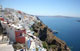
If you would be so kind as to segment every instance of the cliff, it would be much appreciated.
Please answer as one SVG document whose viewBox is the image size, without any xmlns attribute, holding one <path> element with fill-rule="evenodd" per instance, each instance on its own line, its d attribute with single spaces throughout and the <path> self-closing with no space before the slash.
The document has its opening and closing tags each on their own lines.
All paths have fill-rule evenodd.
<svg viewBox="0 0 80 51">
<path fill-rule="evenodd" d="M 43 43 L 43 47 L 47 49 L 47 51 L 70 51 L 70 50 L 64 41 L 61 40 L 55 36 L 54 35 L 51 29 L 50 29 L 44 24 L 40 21 L 41 22 L 35 23 L 36 24 L 32 25 L 33 31 L 35 31 L 34 35 L 38 37 L 39 37 L 39 38 Z M 38 19 L 39 19 L 39 18 L 38 17 Z"/>
<path fill-rule="evenodd" d="M 30 45 L 28 43 L 29 46 L 31 46 L 27 49 L 28 51 L 34 48 L 32 47 L 36 47 L 33 49 L 37 49 L 35 48 L 42 49 L 41 51 L 45 51 L 44 50 L 46 51 L 47 48 L 47 51 L 70 51 L 70 50 L 64 41 L 61 40 L 55 36 L 54 35 L 51 29 L 46 26 L 46 25 L 41 22 L 43 21 L 40 21 L 38 17 L 31 15 L 27 14 L 23 12 L 8 8 L 4 10 L 4 16 L 6 23 L 5 22 L 6 26 L 5 26 L 7 33 L 10 33 L 8 34 L 7 34 L 10 40 L 15 44 L 17 44 L 16 47 L 16 48 L 21 45 L 22 47 L 23 44 L 19 44 L 15 43 L 15 41 L 19 43 L 22 42 L 23 42 L 20 38 L 23 37 L 25 38 L 22 40 L 26 39 L 26 41 L 24 41 L 24 43 L 30 42 Z M 18 36 L 14 36 L 18 34 L 16 33 L 14 33 L 14 30 L 17 32 L 20 32 L 18 33 L 20 35 Z M 0 30 L 1 28 L 0 32 L 4 32 L 3 31 L 1 26 Z M 28 47 L 27 44 L 25 45 L 23 45 L 23 47 L 24 46 Z M 25 30 L 26 33 L 25 33 L 21 30 Z M 21 41 L 16 41 L 19 40 Z M 7 25 L 7 29 L 6 27 Z M 16 39 L 14 38 L 16 37 Z M 21 48 L 20 46 L 19 48 Z M 37 47 L 41 47 L 39 48 Z"/>
</svg>

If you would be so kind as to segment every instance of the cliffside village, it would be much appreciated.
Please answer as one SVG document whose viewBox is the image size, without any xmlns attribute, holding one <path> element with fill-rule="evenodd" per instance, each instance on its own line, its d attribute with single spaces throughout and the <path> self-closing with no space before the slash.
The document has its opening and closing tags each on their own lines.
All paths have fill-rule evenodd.
<svg viewBox="0 0 80 51">
<path fill-rule="evenodd" d="M 0 36 L 0 51 L 47 51 L 45 50 L 47 49 L 43 48 L 42 41 L 37 37 L 33 35 L 34 33 L 34 32 L 31 27 L 34 23 L 37 23 L 41 21 L 39 20 L 38 20 L 36 16 L 30 15 L 18 10 L 16 10 L 9 8 L 5 8 L 3 9 L 1 5 L 0 8 L 0 23 L 3 29 L 3 32 Z M 18 46 L 20 45 L 22 47 L 18 48 Z M 5 35 L 7 36 L 2 36 Z M 16 44 L 20 44 L 18 45 Z"/>
</svg>

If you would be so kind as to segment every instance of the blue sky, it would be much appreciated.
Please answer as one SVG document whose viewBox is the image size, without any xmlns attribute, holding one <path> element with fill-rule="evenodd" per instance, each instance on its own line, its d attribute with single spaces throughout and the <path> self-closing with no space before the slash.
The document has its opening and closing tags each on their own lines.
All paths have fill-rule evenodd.
<svg viewBox="0 0 80 51">
<path fill-rule="evenodd" d="M 0 3 L 4 8 L 9 7 L 7 8 L 12 8 L 23 11 L 30 14 L 37 15 L 46 15 L 51 16 L 58 15 L 69 16 L 80 17 L 80 0 L 0 0 Z"/>
</svg>

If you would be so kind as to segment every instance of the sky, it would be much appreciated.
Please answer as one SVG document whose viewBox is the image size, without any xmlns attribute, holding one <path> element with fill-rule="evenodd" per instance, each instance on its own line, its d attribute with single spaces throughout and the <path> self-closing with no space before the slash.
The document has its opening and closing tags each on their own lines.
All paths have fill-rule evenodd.
<svg viewBox="0 0 80 51">
<path fill-rule="evenodd" d="M 54 16 L 58 15 L 67 16 L 80 17 L 80 0 L 0 0 L 0 5 L 1 5 L 5 8 L 13 8 L 17 10 L 20 10 L 29 14 L 36 15 L 49 16 Z"/>
</svg>

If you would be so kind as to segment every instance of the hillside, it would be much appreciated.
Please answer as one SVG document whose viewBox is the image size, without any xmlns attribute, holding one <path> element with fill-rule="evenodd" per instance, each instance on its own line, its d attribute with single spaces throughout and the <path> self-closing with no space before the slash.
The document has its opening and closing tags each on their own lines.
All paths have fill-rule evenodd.
<svg viewBox="0 0 80 51">
<path fill-rule="evenodd" d="M 0 32 L 3 32 L 5 30 L 9 39 L 10 42 L 8 42 L 12 44 L 14 49 L 18 50 L 20 49 L 27 48 L 25 49 L 29 51 L 36 49 L 34 50 L 39 51 L 39 49 L 43 51 L 47 51 L 45 50 L 50 51 L 70 51 L 69 47 L 66 45 L 66 43 L 55 36 L 50 28 L 49 28 L 44 24 L 43 23 L 37 16 L 31 15 L 18 10 L 16 10 L 9 8 L 5 8 L 7 9 L 4 9 L 2 13 L 3 13 L 3 17 L 2 15 L 1 20 L 2 18 L 1 22 L 2 28 L 0 25 L 0 29 L 1 31 Z"/>
<path fill-rule="evenodd" d="M 47 51 L 69 51 L 70 50 L 64 41 L 61 40 L 55 36 L 54 35 L 51 29 L 46 26 L 46 25 L 41 22 L 37 23 L 36 23 L 32 26 L 34 31 L 35 31 L 34 35 L 38 37 L 39 37 L 39 39 L 43 42 L 43 46 L 47 49 L 49 50 Z"/>
</svg>

